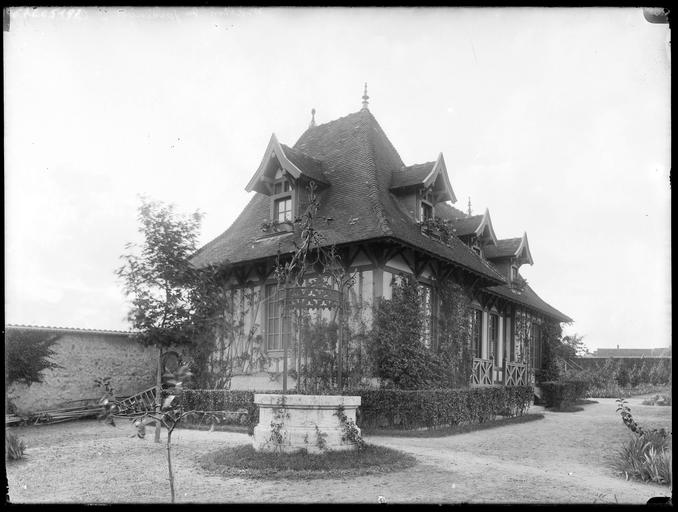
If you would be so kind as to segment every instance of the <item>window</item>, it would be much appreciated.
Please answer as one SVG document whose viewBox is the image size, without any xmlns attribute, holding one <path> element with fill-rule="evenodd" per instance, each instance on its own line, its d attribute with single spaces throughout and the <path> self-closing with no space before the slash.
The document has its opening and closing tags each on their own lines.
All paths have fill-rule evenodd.
<svg viewBox="0 0 678 512">
<path fill-rule="evenodd" d="M 290 348 L 291 331 L 289 318 L 281 318 L 281 306 L 278 298 L 277 285 L 267 285 L 265 290 L 266 294 L 266 350 L 283 350 L 283 335 L 287 344 L 288 348 Z"/>
<path fill-rule="evenodd" d="M 421 341 L 427 348 L 431 348 L 433 320 L 433 299 L 432 288 L 427 285 L 420 284 L 418 287 L 419 301 L 422 318 L 422 332 Z"/>
<path fill-rule="evenodd" d="M 482 311 L 476 309 L 472 309 L 470 314 L 471 332 L 471 345 L 473 357 L 480 358 L 482 354 L 481 349 L 481 339 L 482 317 Z"/>
<path fill-rule="evenodd" d="M 284 197 L 286 198 L 276 199 L 274 203 L 274 219 L 279 223 L 287 221 L 292 221 L 292 201 L 291 197 Z"/>
<path fill-rule="evenodd" d="M 488 358 L 494 359 L 495 363 L 498 355 L 497 349 L 498 345 L 498 331 L 499 319 L 498 315 L 494 314 L 489 314 L 488 333 Z"/>
<path fill-rule="evenodd" d="M 511 279 L 512 281 L 517 279 L 518 277 L 518 267 L 514 265 L 514 266 L 511 267 Z"/>
<path fill-rule="evenodd" d="M 433 217 L 433 209 L 432 205 L 422 200 L 420 204 L 420 220 L 422 221 L 426 220 L 434 218 Z"/>
</svg>

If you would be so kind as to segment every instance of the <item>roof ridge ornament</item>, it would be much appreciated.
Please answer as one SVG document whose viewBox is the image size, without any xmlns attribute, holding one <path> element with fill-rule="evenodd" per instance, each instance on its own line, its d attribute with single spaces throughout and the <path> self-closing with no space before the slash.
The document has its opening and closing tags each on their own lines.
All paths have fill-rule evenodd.
<svg viewBox="0 0 678 512">
<path fill-rule="evenodd" d="M 364 110 L 368 110 L 368 101 L 369 97 L 367 94 L 367 83 L 365 83 L 364 86 L 364 93 L 362 97 L 362 109 Z"/>
<path fill-rule="evenodd" d="M 311 112 L 312 116 L 311 122 L 310 123 L 309 128 L 312 128 L 316 126 L 315 118 L 315 114 L 316 112 L 315 108 L 312 108 Z"/>
</svg>

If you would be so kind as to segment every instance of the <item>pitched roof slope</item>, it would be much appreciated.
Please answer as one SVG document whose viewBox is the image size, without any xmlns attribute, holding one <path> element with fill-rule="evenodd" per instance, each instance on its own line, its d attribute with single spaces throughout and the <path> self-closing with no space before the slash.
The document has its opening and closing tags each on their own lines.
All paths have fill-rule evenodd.
<svg viewBox="0 0 678 512">
<path fill-rule="evenodd" d="M 420 164 L 417 164 L 393 171 L 391 187 L 392 189 L 403 188 L 419 184 L 424 181 L 426 177 L 430 174 L 436 162 L 432 161 Z"/>
<path fill-rule="evenodd" d="M 497 240 L 496 246 L 486 248 L 486 253 L 488 258 L 493 258 L 513 256 L 515 255 L 522 242 L 522 237 L 517 237 L 519 238 L 503 239 Z"/>
<path fill-rule="evenodd" d="M 393 172 L 405 168 L 404 163 L 376 120 L 366 108 L 333 121 L 307 129 L 290 151 L 284 146 L 284 151 L 291 158 L 299 158 L 304 167 L 317 169 L 317 162 L 321 162 L 322 175 L 331 185 L 318 193 L 320 205 L 318 216 L 334 219 L 325 225 L 316 226 L 329 244 L 339 244 L 379 238 L 395 238 L 462 266 L 496 283 L 504 282 L 504 278 L 458 239 L 453 238 L 448 246 L 424 236 L 415 222 L 407 215 L 389 190 Z M 210 264 L 235 263 L 264 258 L 293 250 L 293 235 L 287 234 L 262 239 L 261 224 L 270 220 L 271 197 L 256 193 L 229 229 L 200 249 L 193 257 L 193 262 L 198 268 Z"/>
<path fill-rule="evenodd" d="M 486 288 L 483 290 L 495 294 L 510 300 L 535 309 L 559 321 L 568 323 L 574 321 L 570 318 L 556 309 L 540 298 L 527 283 L 519 294 L 508 285 L 502 285 Z"/>
<path fill-rule="evenodd" d="M 436 215 L 445 220 L 450 220 L 455 221 L 469 217 L 466 213 L 452 206 L 447 203 L 440 203 L 436 205 Z"/>
<path fill-rule="evenodd" d="M 322 162 L 307 155 L 299 151 L 289 147 L 284 144 L 281 144 L 286 157 L 304 173 L 308 177 L 320 182 L 325 182 L 326 180 L 323 173 Z"/>
</svg>

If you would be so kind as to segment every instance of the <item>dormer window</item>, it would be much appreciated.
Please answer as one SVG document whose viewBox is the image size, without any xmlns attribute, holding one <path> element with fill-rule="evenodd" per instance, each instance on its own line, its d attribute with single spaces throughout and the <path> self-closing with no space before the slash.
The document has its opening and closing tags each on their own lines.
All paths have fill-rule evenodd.
<svg viewBox="0 0 678 512">
<path fill-rule="evenodd" d="M 512 265 L 514 266 L 511 266 L 511 281 L 517 280 L 519 275 L 518 272 L 518 268 L 516 265 Z"/>
</svg>

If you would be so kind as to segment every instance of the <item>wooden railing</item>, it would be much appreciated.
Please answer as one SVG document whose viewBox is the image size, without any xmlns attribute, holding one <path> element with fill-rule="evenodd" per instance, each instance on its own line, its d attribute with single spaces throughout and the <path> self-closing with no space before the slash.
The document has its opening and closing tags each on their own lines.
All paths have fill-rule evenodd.
<svg viewBox="0 0 678 512">
<path fill-rule="evenodd" d="M 567 359 L 563 360 L 564 364 L 564 367 L 566 371 L 573 369 L 573 370 L 582 371 L 583 369 L 580 365 L 576 363 L 571 359 Z"/>
<path fill-rule="evenodd" d="M 528 380 L 527 366 L 525 363 L 521 363 L 505 361 L 504 364 L 504 377 L 503 384 L 508 386 L 528 385 Z"/>
<path fill-rule="evenodd" d="M 493 385 L 493 361 L 490 359 L 473 358 L 472 375 L 472 385 L 478 386 L 489 385 Z"/>
<path fill-rule="evenodd" d="M 152 387 L 118 402 L 119 411 L 117 415 L 121 416 L 132 415 L 153 411 L 155 409 L 156 391 L 156 386 Z"/>
</svg>

